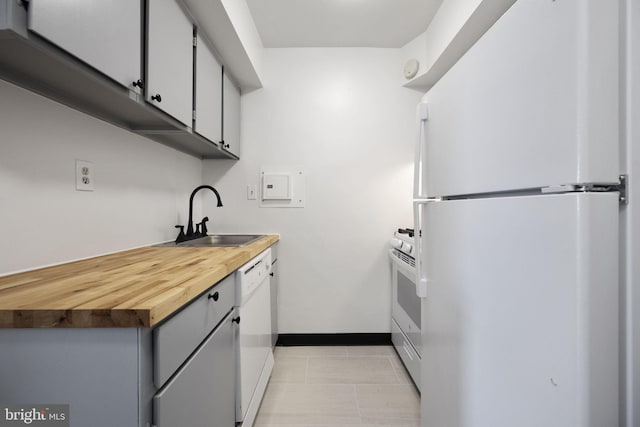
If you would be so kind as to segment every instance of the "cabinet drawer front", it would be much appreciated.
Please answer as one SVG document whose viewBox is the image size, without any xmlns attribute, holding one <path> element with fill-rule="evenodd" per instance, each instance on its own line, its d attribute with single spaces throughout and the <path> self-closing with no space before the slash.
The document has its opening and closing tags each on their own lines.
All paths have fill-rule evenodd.
<svg viewBox="0 0 640 427">
<path fill-rule="evenodd" d="M 188 305 L 165 323 L 156 328 L 153 332 L 154 362 L 154 383 L 157 387 L 161 387 L 202 341 L 215 327 L 233 307 L 235 294 L 235 283 L 234 276 L 230 275 Z"/>
<path fill-rule="evenodd" d="M 201 427 L 222 426 L 233 427 L 235 423 L 235 368 L 233 324 L 231 319 L 234 314 L 230 313 L 220 325 L 206 340 L 174 377 L 153 397 L 153 412 L 154 424 L 160 427 L 174 427 L 178 426 Z"/>
</svg>

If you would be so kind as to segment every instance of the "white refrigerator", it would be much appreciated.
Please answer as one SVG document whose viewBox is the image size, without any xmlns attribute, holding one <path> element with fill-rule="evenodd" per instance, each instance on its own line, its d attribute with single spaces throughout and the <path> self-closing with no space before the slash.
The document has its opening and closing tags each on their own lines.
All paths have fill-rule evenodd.
<svg viewBox="0 0 640 427">
<path fill-rule="evenodd" d="M 417 254 L 417 292 L 422 298 L 422 427 L 615 427 L 619 426 L 619 222 L 621 195 L 618 95 L 618 1 L 586 0 L 518 0 L 425 96 L 418 108 L 419 135 L 416 152 L 414 208 Z"/>
</svg>

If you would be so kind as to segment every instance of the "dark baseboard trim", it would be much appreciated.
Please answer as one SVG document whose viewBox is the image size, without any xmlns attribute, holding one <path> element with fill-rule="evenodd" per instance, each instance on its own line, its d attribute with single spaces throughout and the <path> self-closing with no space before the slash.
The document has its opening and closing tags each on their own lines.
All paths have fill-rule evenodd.
<svg viewBox="0 0 640 427">
<path fill-rule="evenodd" d="M 392 345 L 391 337 L 391 333 L 337 333 L 335 334 L 279 334 L 276 346 L 359 346 Z"/>
</svg>

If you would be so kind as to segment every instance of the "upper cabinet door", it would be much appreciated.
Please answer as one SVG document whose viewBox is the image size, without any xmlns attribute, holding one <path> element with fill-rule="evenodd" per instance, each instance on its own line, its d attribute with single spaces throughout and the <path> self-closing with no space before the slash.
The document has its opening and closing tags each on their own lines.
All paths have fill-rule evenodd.
<svg viewBox="0 0 640 427">
<path fill-rule="evenodd" d="M 191 128 L 192 123 L 193 100 L 193 24 L 175 0 L 148 0 L 147 68 L 148 79 L 146 91 L 146 100 Z"/>
<path fill-rule="evenodd" d="M 240 143 L 240 91 L 223 71 L 223 148 L 237 156 L 239 155 Z"/>
<path fill-rule="evenodd" d="M 211 51 L 205 43 L 203 37 L 197 36 L 196 59 L 196 87 L 195 94 L 196 98 L 195 103 L 196 108 L 195 131 L 204 137 L 216 143 L 222 140 L 222 68 Z"/>
<path fill-rule="evenodd" d="M 93 67 L 124 86 L 133 88 L 133 83 L 142 78 L 141 39 L 141 2 L 128 0 L 68 0 L 64 1 L 54 0 L 31 0 L 29 7 L 29 29 Z"/>
</svg>

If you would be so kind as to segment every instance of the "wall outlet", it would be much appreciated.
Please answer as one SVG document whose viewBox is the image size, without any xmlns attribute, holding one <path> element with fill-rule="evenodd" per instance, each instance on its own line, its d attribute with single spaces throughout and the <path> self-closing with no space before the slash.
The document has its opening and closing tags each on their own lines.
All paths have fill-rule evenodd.
<svg viewBox="0 0 640 427">
<path fill-rule="evenodd" d="M 257 198 L 257 185 L 253 184 L 255 185 L 247 185 L 247 199 L 250 200 L 256 200 Z"/>
<path fill-rule="evenodd" d="M 76 160 L 76 191 L 94 191 L 94 164 L 91 162 L 80 160 Z"/>
</svg>

